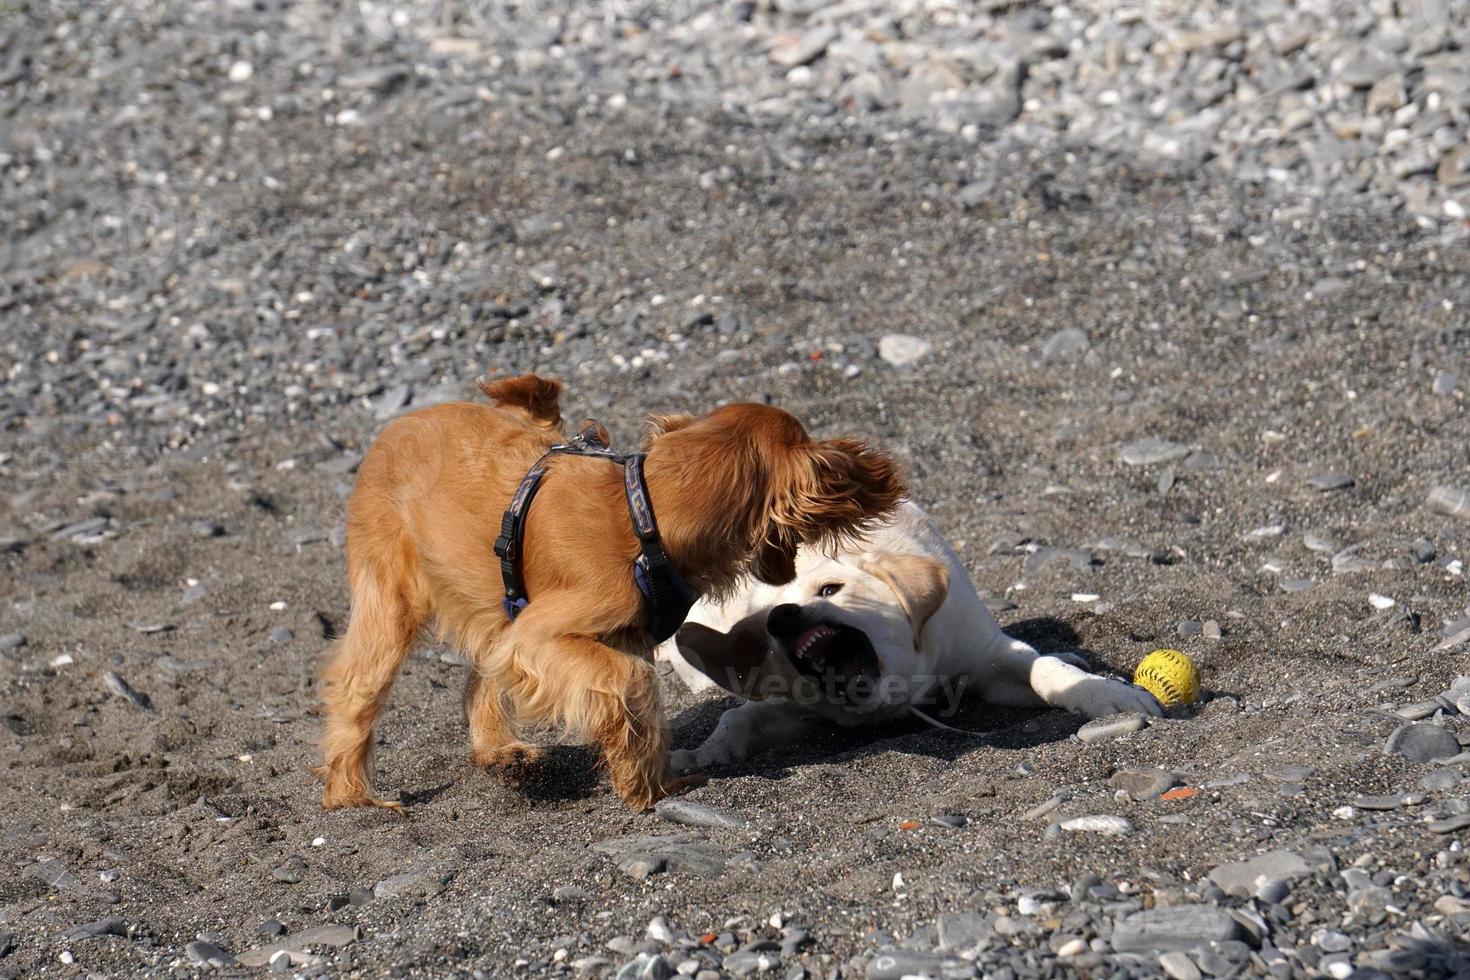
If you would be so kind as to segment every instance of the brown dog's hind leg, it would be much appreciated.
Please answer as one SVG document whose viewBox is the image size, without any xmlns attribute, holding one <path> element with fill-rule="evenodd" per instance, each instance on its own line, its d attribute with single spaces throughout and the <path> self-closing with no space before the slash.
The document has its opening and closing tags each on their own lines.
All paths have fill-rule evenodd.
<svg viewBox="0 0 1470 980">
<path fill-rule="evenodd" d="M 669 763 L 669 735 L 664 722 L 656 673 L 651 662 L 583 636 L 531 636 L 529 630 L 515 639 L 517 657 L 512 688 L 517 706 L 527 715 L 555 718 L 598 743 L 604 754 L 614 790 L 635 810 L 646 810 L 663 797 L 700 782 L 703 776 L 675 777 Z"/>
<path fill-rule="evenodd" d="M 519 785 L 525 778 L 529 769 L 544 758 L 544 750 L 519 738 L 500 686 L 493 677 L 474 669 L 467 683 L 464 701 L 466 719 L 470 729 L 473 763 L 482 768 L 496 771 L 510 784 Z"/>
<path fill-rule="evenodd" d="M 388 583 L 369 573 L 353 574 L 352 609 L 346 635 L 338 642 L 332 659 L 323 672 L 325 722 L 322 746 L 325 761 L 319 772 L 325 783 L 323 805 L 326 810 L 354 806 L 379 806 L 402 812 L 402 804 L 373 797 L 370 784 L 373 746 L 373 726 L 421 624 L 396 583 Z"/>
</svg>

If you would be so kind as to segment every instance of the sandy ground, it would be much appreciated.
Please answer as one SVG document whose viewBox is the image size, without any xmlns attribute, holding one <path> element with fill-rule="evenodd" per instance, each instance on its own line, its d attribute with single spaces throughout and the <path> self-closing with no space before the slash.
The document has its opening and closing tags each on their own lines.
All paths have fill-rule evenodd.
<svg viewBox="0 0 1470 980">
<path fill-rule="evenodd" d="M 597 415 L 626 443 L 646 412 L 770 398 L 823 434 L 867 435 L 892 449 L 1009 629 L 1043 647 L 1085 650 L 1100 668 L 1126 674 L 1151 648 L 1179 645 L 1201 664 L 1209 700 L 1197 710 L 1118 740 L 1083 746 L 1068 715 L 971 708 L 954 722 L 999 733 L 979 739 L 914 727 L 830 735 L 719 773 L 691 797 L 749 818 L 751 829 L 698 831 L 716 857 L 746 856 L 707 876 L 684 868 L 636 881 L 593 845 L 627 835 L 689 832 L 621 806 L 580 745 L 555 747 L 546 773 L 519 792 L 469 766 L 455 654 L 426 646 L 406 666 L 380 727 L 378 788 L 409 803 L 406 820 L 381 812 L 322 813 L 314 777 L 318 664 L 348 612 L 339 531 L 352 460 L 378 427 L 376 385 L 290 415 L 241 393 L 176 448 L 148 413 L 81 411 L 59 387 L 7 407 L 0 439 L 5 585 L 0 630 L 25 639 L 0 655 L 1 931 L 12 936 L 0 972 L 17 976 L 191 972 L 184 946 L 202 935 L 238 956 L 266 942 L 259 924 L 361 926 L 354 943 L 320 947 L 326 972 L 438 976 L 567 974 L 581 957 L 631 958 L 605 947 L 662 914 L 682 929 L 774 936 L 773 913 L 815 937 L 799 959 L 815 975 L 861 976 L 872 952 L 954 911 L 1010 909 L 1023 889 L 1061 890 L 1092 872 L 1149 906 L 1193 899 L 1212 866 L 1276 846 L 1390 871 L 1399 911 L 1375 923 L 1352 918 L 1341 879 L 1327 867 L 1297 885 L 1289 931 L 1338 926 L 1369 950 L 1426 916 L 1458 942 L 1458 924 L 1432 910 L 1446 879 L 1423 815 L 1454 810 L 1452 789 L 1413 809 L 1333 817 L 1354 795 L 1414 789 L 1427 768 L 1381 752 L 1397 721 L 1371 707 L 1430 699 L 1470 666 L 1465 645 L 1437 651 L 1443 625 L 1466 615 L 1465 557 L 1470 525 L 1425 508 L 1433 485 L 1470 482 L 1465 386 L 1434 394 L 1436 371 L 1470 372 L 1465 257 L 1370 214 L 1136 169 L 1123 160 L 1018 154 L 978 207 L 956 199 L 958 145 L 940 137 L 899 141 L 637 116 L 575 129 L 523 117 L 469 139 L 432 142 L 414 118 L 370 141 L 288 136 L 259 152 L 279 160 L 299 215 L 402 208 L 445 231 L 534 218 L 544 232 L 484 244 L 503 280 L 474 283 L 484 296 L 562 296 L 595 326 L 586 342 L 435 311 L 447 336 L 395 334 L 403 366 L 437 359 L 467 398 L 474 374 L 544 370 L 569 380 L 568 416 Z M 25 373 L 59 335 L 62 364 L 115 344 L 105 332 L 63 324 L 128 305 L 115 271 L 80 268 L 90 244 L 51 257 L 28 300 L 6 310 L 10 377 Z M 247 244 L 283 268 L 333 268 L 343 242 L 309 216 Z M 1177 802 L 1117 800 L 1107 778 L 1118 769 L 1167 766 L 1193 787 L 1244 772 L 1252 778 Z M 1021 814 L 1066 787 L 1065 813 L 1127 816 L 1129 836 L 1045 835 L 1049 821 Z M 727 701 L 691 699 L 668 677 L 668 710 L 679 745 L 703 739 Z M 269 347 L 305 324 L 257 319 L 261 371 L 313 388 L 327 381 Z M 1119 448 L 1149 435 L 1190 446 L 1161 493 L 1162 465 L 1126 466 Z M 154 284 L 160 330 L 180 331 L 200 308 L 183 282 Z M 877 338 L 893 331 L 925 337 L 935 349 L 901 370 L 874 356 Z M 1027 545 L 1090 548 L 1097 563 L 1024 569 Z M 1353 547 L 1364 568 L 1337 574 L 1305 531 Z M 342 348 L 386 343 L 353 333 L 354 283 L 339 280 Z M 1073 326 L 1090 338 L 1087 351 L 1044 357 L 1047 340 Z M 1052 925 L 1015 938 L 1053 973 Z M 66 939 L 68 928 L 119 916 L 122 935 Z M 248 192 L 224 189 L 210 206 L 240 217 L 255 207 Z M 702 308 L 731 313 L 741 329 L 727 334 L 692 317 Z M 1219 622 L 1223 638 L 1178 637 L 1181 620 Z M 191 272 L 207 281 L 238 260 L 226 250 Z M 1097 546 L 1109 536 L 1140 543 L 1157 561 Z M 56 530 L 100 515 L 104 529 L 57 539 Z M 724 165 L 739 175 L 709 192 L 698 178 Z M 1102 956 L 1093 973 L 1157 969 Z M 1346 473 L 1351 487 L 1320 492 L 1310 477 Z M 605 358 L 646 349 L 646 365 L 623 370 Z M 148 700 L 144 707 L 108 686 L 110 671 Z M 1077 927 L 1107 940 L 1106 910 Z M 224 323 L 252 301 L 222 293 Z M 436 168 L 445 176 L 405 189 L 402 177 Z M 960 830 L 929 823 L 936 813 L 969 817 Z M 1418 537 L 1435 543 L 1435 561 L 1412 556 Z M 776 161 L 794 146 L 805 155 L 800 171 Z M 247 347 L 223 374 L 254 370 Z"/>
</svg>

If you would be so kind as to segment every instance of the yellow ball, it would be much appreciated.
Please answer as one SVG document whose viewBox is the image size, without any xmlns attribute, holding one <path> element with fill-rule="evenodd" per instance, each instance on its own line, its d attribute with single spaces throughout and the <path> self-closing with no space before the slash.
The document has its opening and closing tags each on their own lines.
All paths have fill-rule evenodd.
<svg viewBox="0 0 1470 980">
<path fill-rule="evenodd" d="M 1180 651 L 1172 649 L 1160 649 L 1152 652 L 1145 657 L 1135 671 L 1133 683 L 1151 694 L 1165 707 L 1193 704 L 1201 695 L 1200 675 L 1197 668 L 1188 656 Z"/>
</svg>

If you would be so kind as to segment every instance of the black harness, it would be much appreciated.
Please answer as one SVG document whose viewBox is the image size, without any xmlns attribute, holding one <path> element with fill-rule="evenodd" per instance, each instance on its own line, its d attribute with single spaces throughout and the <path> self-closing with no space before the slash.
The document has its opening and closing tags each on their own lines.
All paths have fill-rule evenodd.
<svg viewBox="0 0 1470 980">
<path fill-rule="evenodd" d="M 639 540 L 641 553 L 634 563 L 634 579 L 643 598 L 648 620 L 647 633 L 658 643 L 674 635 L 699 597 L 678 572 L 662 547 L 643 471 L 644 453 L 618 454 L 607 446 L 604 431 L 597 423 L 587 423 L 582 431 L 568 442 L 551 446 L 522 479 L 502 520 L 501 530 L 493 549 L 500 562 L 505 589 L 503 604 L 506 614 L 513 621 L 529 602 L 520 568 L 526 514 L 544 476 L 546 460 L 555 455 L 574 455 L 604 459 L 624 467 L 624 487 L 633 528 Z"/>
</svg>

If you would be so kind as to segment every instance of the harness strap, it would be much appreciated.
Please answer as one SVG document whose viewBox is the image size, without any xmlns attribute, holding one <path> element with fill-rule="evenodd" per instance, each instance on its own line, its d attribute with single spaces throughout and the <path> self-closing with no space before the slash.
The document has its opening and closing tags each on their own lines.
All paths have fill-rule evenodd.
<svg viewBox="0 0 1470 980">
<path fill-rule="evenodd" d="M 499 560 L 505 589 L 503 608 L 512 622 L 529 603 L 520 568 L 523 547 L 525 516 L 547 470 L 544 464 L 550 456 L 563 454 L 601 458 L 625 466 L 624 486 L 631 522 L 641 547 L 634 566 L 635 582 L 645 601 L 649 634 L 659 643 L 675 633 L 699 596 L 683 579 L 663 549 L 643 471 L 644 454 L 618 454 L 608 448 L 606 430 L 593 420 L 587 420 L 581 432 L 566 443 L 551 446 L 523 477 L 502 519 L 500 533 L 493 546 Z"/>
</svg>

